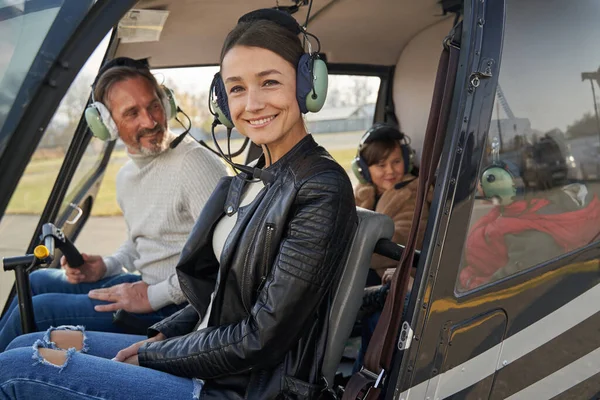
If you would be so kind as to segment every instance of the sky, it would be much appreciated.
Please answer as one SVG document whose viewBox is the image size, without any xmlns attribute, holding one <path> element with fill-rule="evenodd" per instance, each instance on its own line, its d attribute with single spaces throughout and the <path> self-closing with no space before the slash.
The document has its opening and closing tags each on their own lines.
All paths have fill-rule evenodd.
<svg viewBox="0 0 600 400">
<path fill-rule="evenodd" d="M 567 2 L 556 0 L 508 0 L 503 55 L 501 62 L 499 81 L 509 105 L 517 118 L 529 118 L 532 128 L 543 132 L 556 128 L 565 131 L 567 127 L 586 113 L 593 111 L 593 100 L 590 81 L 582 81 L 581 72 L 597 71 L 600 66 L 600 0 L 579 0 Z M 596 84 L 596 94 L 600 96 L 600 89 Z"/>
</svg>

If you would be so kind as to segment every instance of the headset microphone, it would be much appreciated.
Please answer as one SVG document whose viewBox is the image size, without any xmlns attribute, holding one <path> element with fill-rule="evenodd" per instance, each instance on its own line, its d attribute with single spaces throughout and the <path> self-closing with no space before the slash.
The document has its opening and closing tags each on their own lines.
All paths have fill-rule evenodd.
<svg viewBox="0 0 600 400">
<path fill-rule="evenodd" d="M 192 126 L 191 120 L 189 117 L 181 108 L 177 107 L 177 112 L 181 113 L 185 116 L 188 121 L 188 127 L 186 128 L 182 122 L 176 117 L 176 121 L 184 128 L 184 132 L 182 133 L 178 136 L 170 143 L 169 147 L 172 149 L 176 148 L 181 142 L 184 138 L 189 132 Z"/>
<path fill-rule="evenodd" d="M 231 167 L 235 169 L 243 172 L 255 179 L 261 180 L 266 185 L 273 182 L 275 178 L 275 175 L 269 171 L 263 169 L 240 164 L 234 163 L 231 161 L 230 157 L 225 156 L 225 155 L 216 139 L 215 131 L 215 127 L 220 123 L 216 117 L 211 126 L 211 132 L 214 143 L 223 160 L 227 162 Z M 231 128 L 227 128 L 227 135 L 228 143 L 231 133 Z"/>
<path fill-rule="evenodd" d="M 174 139 L 170 144 L 169 147 L 172 149 L 176 148 L 180 143 L 188 132 L 189 131 L 185 131 Z"/>
<path fill-rule="evenodd" d="M 241 171 L 249 175 L 254 179 L 262 180 L 264 184 L 268 184 L 274 181 L 274 174 L 269 171 L 259 168 L 251 167 L 244 165 L 232 163 L 228 163 L 234 168 L 236 168 Z"/>
</svg>

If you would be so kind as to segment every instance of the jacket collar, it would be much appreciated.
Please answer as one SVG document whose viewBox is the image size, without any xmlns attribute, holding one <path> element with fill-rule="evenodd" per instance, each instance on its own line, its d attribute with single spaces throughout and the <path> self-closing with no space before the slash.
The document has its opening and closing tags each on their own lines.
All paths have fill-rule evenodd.
<svg viewBox="0 0 600 400">
<path fill-rule="evenodd" d="M 270 166 L 264 169 L 274 175 L 277 181 L 277 175 L 289 165 L 302 158 L 312 150 L 318 146 L 311 134 L 308 134 L 303 138 L 282 157 Z M 230 216 L 234 214 L 238 211 L 239 206 L 247 181 L 252 177 L 242 171 L 233 178 L 224 206 L 223 211 Z M 263 168 L 265 164 L 265 158 L 263 153 L 254 165 L 257 168 Z"/>
<path fill-rule="evenodd" d="M 303 157 L 318 146 L 311 134 L 308 134 L 303 138 L 282 157 L 270 166 L 264 169 L 272 173 L 276 174 L 292 163 Z M 265 164 L 265 159 L 262 154 L 256 166 L 263 167 Z"/>
</svg>

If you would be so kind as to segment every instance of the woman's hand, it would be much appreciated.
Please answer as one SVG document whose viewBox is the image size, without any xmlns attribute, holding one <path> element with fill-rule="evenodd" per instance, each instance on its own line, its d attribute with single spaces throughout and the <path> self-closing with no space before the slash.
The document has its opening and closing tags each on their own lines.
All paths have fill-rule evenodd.
<svg viewBox="0 0 600 400">
<path fill-rule="evenodd" d="M 165 340 L 166 336 L 162 333 L 158 333 L 157 335 L 149 339 L 144 340 L 137 342 L 126 348 L 119 351 L 113 360 L 130 364 L 135 365 L 139 365 L 138 360 L 138 356 L 137 354 L 139 349 L 144 343 L 148 343 L 160 341 Z"/>
</svg>

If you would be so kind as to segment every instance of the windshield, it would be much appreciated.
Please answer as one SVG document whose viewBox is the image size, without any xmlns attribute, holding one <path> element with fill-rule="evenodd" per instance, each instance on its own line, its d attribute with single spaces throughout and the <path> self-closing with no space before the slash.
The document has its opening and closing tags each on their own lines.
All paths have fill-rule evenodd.
<svg viewBox="0 0 600 400">
<path fill-rule="evenodd" d="M 26 107 L 13 107 L 17 105 L 28 105 L 32 95 L 52 65 L 69 36 L 88 10 L 92 1 L 80 0 L 0 0 L 0 154 L 7 140 Z"/>
</svg>

